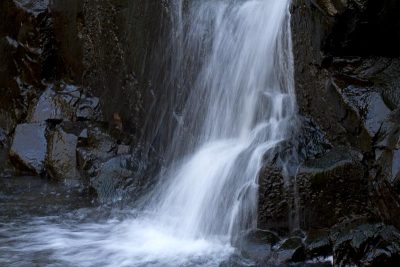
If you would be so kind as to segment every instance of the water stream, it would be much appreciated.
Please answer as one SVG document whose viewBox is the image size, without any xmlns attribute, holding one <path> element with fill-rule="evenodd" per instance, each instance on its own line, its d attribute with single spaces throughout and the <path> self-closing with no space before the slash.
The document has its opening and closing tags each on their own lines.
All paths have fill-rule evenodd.
<svg viewBox="0 0 400 267">
<path fill-rule="evenodd" d="M 55 220 L 51 218 L 37 219 L 21 230 L 9 243 L 15 244 L 11 250 L 21 255 L 44 252 L 50 260 L 49 266 L 217 266 L 234 252 L 233 243 L 243 231 L 257 227 L 257 183 L 258 173 L 263 163 L 275 155 L 277 145 L 289 138 L 291 124 L 295 115 L 295 105 L 290 27 L 289 0 L 202 0 L 184 4 L 179 0 L 175 0 L 174 23 L 177 37 L 173 64 L 184 64 L 183 52 L 191 52 L 194 58 L 200 58 L 191 88 L 184 88 L 188 92 L 185 103 L 175 117 L 178 123 L 167 150 L 168 166 L 159 175 L 161 181 L 152 194 L 152 200 L 139 212 L 132 211 L 121 217 L 95 222 L 78 222 L 72 219 Z M 171 68 L 185 75 L 182 65 Z"/>
</svg>

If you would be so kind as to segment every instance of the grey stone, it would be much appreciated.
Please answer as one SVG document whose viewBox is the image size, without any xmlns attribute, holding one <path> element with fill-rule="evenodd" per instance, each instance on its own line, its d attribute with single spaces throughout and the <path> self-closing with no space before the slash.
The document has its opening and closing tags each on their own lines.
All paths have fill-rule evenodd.
<svg viewBox="0 0 400 267">
<path fill-rule="evenodd" d="M 117 149 L 117 153 L 118 155 L 129 154 L 130 152 L 130 146 L 126 145 L 119 145 Z"/>
<path fill-rule="evenodd" d="M 28 119 L 31 122 L 41 122 L 51 120 L 64 121 L 72 121 L 75 115 L 75 111 L 73 107 L 70 102 L 69 96 L 65 98 L 54 91 L 53 87 L 49 87 L 40 97 L 37 103 L 34 107 L 30 112 Z"/>
<path fill-rule="evenodd" d="M 59 179 L 78 180 L 80 176 L 77 167 L 77 163 L 76 150 L 78 141 L 78 137 L 73 134 L 69 134 L 64 131 L 59 125 L 50 138 L 48 151 L 47 162 L 47 169 L 49 173 L 54 179 Z"/>
<path fill-rule="evenodd" d="M 10 152 L 10 156 L 13 160 L 13 161 L 34 172 L 37 174 L 41 174 L 44 170 L 46 153 L 47 149 L 46 130 L 47 127 L 45 123 L 29 123 L 27 124 L 21 124 L 17 126 L 14 135 Z"/>
</svg>

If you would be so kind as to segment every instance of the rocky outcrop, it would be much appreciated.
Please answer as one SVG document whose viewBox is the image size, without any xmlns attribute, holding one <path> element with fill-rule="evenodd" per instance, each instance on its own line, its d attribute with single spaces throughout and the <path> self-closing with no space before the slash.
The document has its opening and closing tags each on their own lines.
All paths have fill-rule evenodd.
<svg viewBox="0 0 400 267">
<path fill-rule="evenodd" d="M 7 0 L 0 2 L 0 58 L 0 88 L 3 92 L 0 96 L 0 122 L 2 155 L 9 151 L 10 158 L 19 171 L 48 176 L 57 181 L 63 181 L 70 185 L 93 188 L 100 198 L 116 198 L 118 190 L 135 187 L 133 181 L 124 176 L 116 176 L 112 181 L 119 186 L 106 186 L 105 178 L 107 171 L 103 168 L 115 169 L 119 163 L 118 157 L 122 155 L 127 157 L 137 150 L 146 112 L 144 102 L 149 92 L 149 78 L 148 63 L 153 60 L 150 55 L 161 33 L 161 22 L 165 10 L 165 4 L 158 1 L 149 1 L 145 3 L 134 1 L 50 1 L 46 0 L 34 1 Z M 146 169 L 144 160 L 132 156 L 131 164 L 136 177 L 141 176 L 137 173 Z M 2 166 L 7 157 L 0 156 Z"/>
</svg>

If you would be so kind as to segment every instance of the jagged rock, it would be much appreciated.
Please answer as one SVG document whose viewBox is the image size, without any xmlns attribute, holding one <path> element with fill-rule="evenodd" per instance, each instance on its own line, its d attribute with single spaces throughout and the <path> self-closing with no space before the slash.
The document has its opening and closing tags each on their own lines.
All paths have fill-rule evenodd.
<svg viewBox="0 0 400 267">
<path fill-rule="evenodd" d="M 16 127 L 10 151 L 10 156 L 12 160 L 16 163 L 33 172 L 37 174 L 43 173 L 45 165 L 45 160 L 47 148 L 46 131 L 47 127 L 45 123 L 31 123 L 27 124 L 21 124 Z"/>
<path fill-rule="evenodd" d="M 56 130 L 51 135 L 48 147 L 47 164 L 47 169 L 50 175 L 55 179 L 62 180 L 60 179 L 74 180 L 78 180 L 80 176 L 77 167 L 76 149 L 77 149 L 78 138 L 76 135 L 67 133 L 60 127 L 62 126 L 57 126 Z"/>
<path fill-rule="evenodd" d="M 129 193 L 128 187 L 135 187 L 140 185 L 139 177 L 134 176 L 139 170 L 139 165 L 137 161 L 130 155 L 124 155 L 115 157 L 103 163 L 97 171 L 95 176 L 91 178 L 91 184 L 95 189 L 100 200 L 104 202 L 112 202 L 120 200 L 127 194 Z"/>
<path fill-rule="evenodd" d="M 105 161 L 117 155 L 117 141 L 113 138 L 100 127 L 98 126 L 92 125 L 82 130 L 81 135 L 83 131 L 82 137 L 87 137 L 80 139 L 84 139 L 84 143 L 78 147 L 77 152 L 78 164 L 80 169 L 87 171 L 89 175 L 92 175 L 95 169 L 99 168 L 100 164 Z"/>
<path fill-rule="evenodd" d="M 77 119 L 82 120 L 87 120 L 100 121 L 102 118 L 100 110 L 99 99 L 100 98 L 94 97 L 85 97 L 80 100 L 80 101 L 77 108 L 77 111 L 76 115 Z"/>
<path fill-rule="evenodd" d="M 57 121 L 70 121 L 74 120 L 75 115 L 75 111 L 73 106 L 79 99 L 79 90 L 75 87 L 66 86 L 65 91 L 61 91 L 60 93 L 56 92 L 51 85 L 40 97 L 36 105 L 32 110 L 29 115 L 29 122 L 41 122 L 50 120 Z"/>
<path fill-rule="evenodd" d="M 400 263 L 400 232 L 392 226 L 388 226 L 381 224 L 366 224 L 355 227 L 345 227 L 341 226 L 332 231 L 331 237 L 333 245 L 334 257 L 334 266 L 347 266 L 351 265 L 362 266 L 398 266 Z"/>
</svg>

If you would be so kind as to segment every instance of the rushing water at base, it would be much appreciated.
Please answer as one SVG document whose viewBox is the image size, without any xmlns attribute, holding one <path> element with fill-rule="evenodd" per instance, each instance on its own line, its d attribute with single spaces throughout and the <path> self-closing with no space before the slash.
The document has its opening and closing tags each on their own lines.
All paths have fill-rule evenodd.
<svg viewBox="0 0 400 267">
<path fill-rule="evenodd" d="M 232 245 L 243 231 L 256 227 L 257 215 L 257 176 L 263 162 L 272 157 L 278 144 L 288 138 L 295 111 L 292 55 L 291 50 L 289 0 L 248 0 L 228 1 L 222 0 L 192 1 L 184 10 L 182 2 L 175 2 L 178 45 L 175 49 L 176 64 L 184 64 L 182 54 L 190 52 L 202 59 L 193 83 L 183 108 L 178 117 L 179 123 L 166 156 L 172 159 L 168 168 L 160 174 L 162 180 L 152 196 L 153 200 L 139 213 L 132 212 L 123 217 L 95 223 L 72 221 L 50 218 L 43 218 L 22 226 L 7 239 L 9 244 L 0 248 L 9 250 L 9 254 L 24 255 L 41 252 L 47 254 L 51 266 L 217 266 L 234 252 Z M 180 73 L 185 70 L 175 66 Z M 8 263 L 14 262 L 11 256 Z"/>
</svg>

